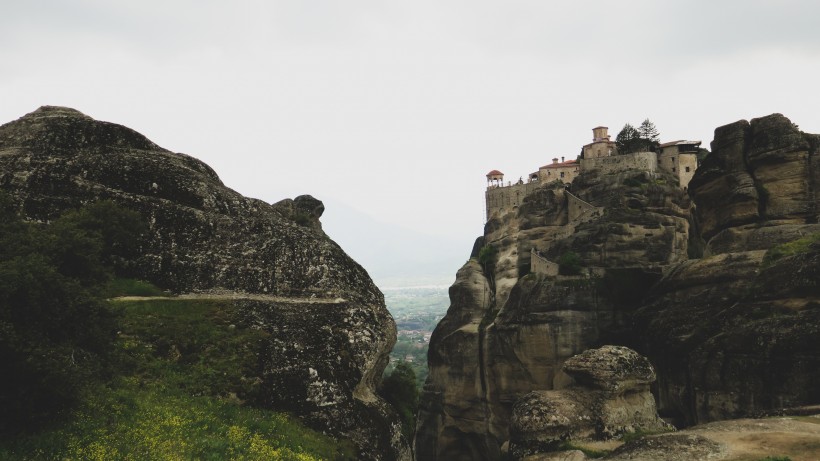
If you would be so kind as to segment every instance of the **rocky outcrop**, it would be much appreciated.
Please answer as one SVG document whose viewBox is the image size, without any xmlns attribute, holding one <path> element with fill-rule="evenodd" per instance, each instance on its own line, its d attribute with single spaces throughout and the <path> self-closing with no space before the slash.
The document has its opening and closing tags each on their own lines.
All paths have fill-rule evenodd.
<svg viewBox="0 0 820 461">
<path fill-rule="evenodd" d="M 662 266 L 687 259 L 690 201 L 671 176 L 638 172 L 606 174 L 597 171 L 582 175 L 574 180 L 571 196 L 559 181 L 541 184 L 525 197 L 519 207 L 492 214 L 486 225 L 481 245 L 494 247 L 496 256 L 492 261 L 470 261 L 461 269 L 451 292 L 451 306 L 431 338 L 429 357 L 430 374 L 423 390 L 416 437 L 418 459 L 477 460 L 500 460 L 503 446 L 508 443 L 513 404 L 527 393 L 562 388 L 572 381 L 561 367 L 568 358 L 621 336 L 629 312 L 637 307 L 643 289 L 660 278 Z M 533 248 L 557 262 L 563 253 L 572 252 L 578 254 L 583 275 L 551 277 L 529 272 Z M 571 212 L 570 205 L 582 203 L 596 215 L 591 217 Z M 466 287 L 482 288 L 466 296 Z"/>
<path fill-rule="evenodd" d="M 384 304 L 383 297 L 366 272 L 322 232 L 319 220 L 324 207 L 320 201 L 305 195 L 273 205 L 243 196 L 224 186 L 212 168 L 190 156 L 166 151 L 130 128 L 95 120 L 69 108 L 43 107 L 17 120 L 0 126 L 0 188 L 12 197 L 28 219 L 46 222 L 67 210 L 104 198 L 141 213 L 149 227 L 134 258 L 117 262 L 120 275 L 142 278 L 175 292 L 222 290 L 269 295 L 269 300 L 239 307 L 271 334 L 261 371 L 269 393 L 268 405 L 292 410 L 317 429 L 354 440 L 363 459 L 408 459 L 409 453 L 395 416 L 373 392 L 395 341 L 396 327 Z"/>
<path fill-rule="evenodd" d="M 534 454 L 552 451 L 569 441 L 596 439 L 608 439 L 636 431 L 651 432 L 662 432 L 672 429 L 657 416 L 654 398 L 649 389 L 650 384 L 655 381 L 655 373 L 648 360 L 630 349 L 618 346 L 605 346 L 599 349 L 590 349 L 566 361 L 563 370 L 575 380 L 575 385 L 559 390 L 531 392 L 515 403 L 511 420 L 510 441 L 510 453 L 514 459 L 521 459 Z"/>
<path fill-rule="evenodd" d="M 742 120 L 716 129 L 711 154 L 707 156 L 690 183 L 690 190 L 697 207 L 697 216 L 702 235 L 707 242 L 707 254 L 767 249 L 774 244 L 787 242 L 807 233 L 820 231 L 818 220 L 819 207 L 817 192 L 820 187 L 820 163 L 817 159 L 818 136 L 803 133 L 789 120 L 778 113 L 749 121 Z"/>
<path fill-rule="evenodd" d="M 747 122 L 741 121 L 716 129 L 713 150 L 690 184 L 707 249 L 705 258 L 679 264 L 668 271 L 635 317 L 636 331 L 643 339 L 640 349 L 649 356 L 659 373 L 660 411 L 683 425 L 764 413 L 790 407 L 820 402 L 820 392 L 814 383 L 820 382 L 820 290 L 817 285 L 820 278 L 820 244 L 815 244 L 775 261 L 765 257 L 768 249 L 820 231 L 817 220 L 820 199 L 817 195 L 817 136 L 803 134 L 784 116 L 776 114 Z"/>
<path fill-rule="evenodd" d="M 763 413 L 819 402 L 820 310 L 817 261 L 819 244 L 786 244 L 778 260 L 767 250 L 805 236 L 818 235 L 820 167 L 820 136 L 803 133 L 780 114 L 718 127 L 710 153 L 699 168 L 685 193 L 665 172 L 584 170 L 571 184 L 571 196 L 559 182 L 535 185 L 519 206 L 492 210 L 480 243 L 496 250 L 494 261 L 470 262 L 470 279 L 491 292 L 480 297 L 455 296 L 430 345 L 431 374 L 425 386 L 416 440 L 417 450 L 429 459 L 497 459 L 509 438 L 513 404 L 527 394 L 563 388 L 571 381 L 561 367 L 569 357 L 602 344 L 627 345 L 650 359 L 658 375 L 658 412 L 683 426 L 711 420 Z M 529 273 L 532 248 L 554 263 L 570 252 L 577 254 L 580 275 L 556 277 Z M 581 201 L 598 214 L 573 221 L 570 204 Z"/>
</svg>

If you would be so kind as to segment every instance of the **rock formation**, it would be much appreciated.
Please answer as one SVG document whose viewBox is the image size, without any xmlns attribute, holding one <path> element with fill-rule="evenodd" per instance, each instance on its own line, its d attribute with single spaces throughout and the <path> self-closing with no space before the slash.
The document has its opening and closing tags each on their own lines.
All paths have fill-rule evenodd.
<svg viewBox="0 0 820 461">
<path fill-rule="evenodd" d="M 764 260 L 767 249 L 805 236 L 819 235 L 818 214 L 820 210 L 818 136 L 805 134 L 782 115 L 776 114 L 747 122 L 741 121 L 716 129 L 711 152 L 690 184 L 707 253 L 703 259 L 687 261 L 670 269 L 636 316 L 636 328 L 644 340 L 639 348 L 651 358 L 659 373 L 660 410 L 685 425 L 720 419 L 732 418 L 820 401 L 820 308 L 820 243 L 810 244 L 806 250 L 775 260 Z"/>
<path fill-rule="evenodd" d="M 541 184 L 515 209 L 491 216 L 485 227 L 485 233 L 469 261 L 459 271 L 450 292 L 451 307 L 432 335 L 428 357 L 430 373 L 422 394 L 415 450 L 420 460 L 495 460 L 501 457 L 502 447 L 509 439 L 509 425 L 514 402 L 531 391 L 558 389 L 572 381 L 562 370 L 563 361 L 589 348 L 612 342 L 622 336 L 625 314 L 637 307 L 636 288 L 641 289 L 660 279 L 661 267 L 687 259 L 690 200 L 670 175 L 631 171 L 608 174 L 596 171 L 576 177 L 570 194 L 559 181 Z M 578 255 L 583 275 L 552 277 L 530 271 L 533 248 L 554 262 L 569 251 Z M 494 247 L 496 254 L 490 261 L 480 262 L 480 247 Z M 591 211 L 578 213 L 576 207 Z"/>
<path fill-rule="evenodd" d="M 820 167 L 820 136 L 803 133 L 786 118 L 778 114 L 717 128 L 711 152 L 690 182 L 688 193 L 677 187 L 675 178 L 663 172 L 629 171 L 614 172 L 582 171 L 568 191 L 558 182 L 541 184 L 523 198 L 520 206 L 491 215 L 470 261 L 459 271 L 451 292 L 451 308 L 432 336 L 429 355 L 430 374 L 423 390 L 416 441 L 417 454 L 424 459 L 500 459 L 503 445 L 509 441 L 512 404 L 530 392 L 563 388 L 571 381 L 561 367 L 569 357 L 602 344 L 627 345 L 649 358 L 658 374 L 659 413 L 683 425 L 820 402 L 820 314 L 817 283 L 820 243 L 807 244 L 779 259 L 765 255 L 775 245 L 818 234 Z M 555 263 L 570 252 L 577 255 L 580 275 L 555 276 L 530 272 L 532 251 Z M 494 247 L 495 258 L 481 260 L 481 247 Z M 596 211 L 585 215 L 576 206 Z"/>
<path fill-rule="evenodd" d="M 362 459 L 410 459 L 407 443 L 402 439 L 398 419 L 374 391 L 396 338 L 395 324 L 385 307 L 383 297 L 366 272 L 322 232 L 319 221 L 324 205 L 309 195 L 271 205 L 259 200 L 247 198 L 224 186 L 212 168 L 190 156 L 165 150 L 129 128 L 95 120 L 69 108 L 43 107 L 17 120 L 0 126 L 0 188 L 11 196 L 28 219 L 47 222 L 64 211 L 104 198 L 141 213 L 150 227 L 140 244 L 140 253 L 131 259 L 119 261 L 116 269 L 121 275 L 142 278 L 175 292 L 223 290 L 265 295 L 257 301 L 238 303 L 243 315 L 271 334 L 261 371 L 270 406 L 293 411 L 313 427 L 355 441 Z"/>
<path fill-rule="evenodd" d="M 511 419 L 510 442 L 510 453 L 514 459 L 521 459 L 532 454 L 553 451 L 565 442 L 587 439 L 608 439 L 628 433 L 641 432 L 662 432 L 672 429 L 658 417 L 654 399 L 649 389 L 650 384 L 655 381 L 655 373 L 649 361 L 629 348 L 617 346 L 605 346 L 599 349 L 591 349 L 571 358 L 564 363 L 563 370 L 574 379 L 577 384 L 560 390 L 534 391 L 515 402 Z"/>
</svg>

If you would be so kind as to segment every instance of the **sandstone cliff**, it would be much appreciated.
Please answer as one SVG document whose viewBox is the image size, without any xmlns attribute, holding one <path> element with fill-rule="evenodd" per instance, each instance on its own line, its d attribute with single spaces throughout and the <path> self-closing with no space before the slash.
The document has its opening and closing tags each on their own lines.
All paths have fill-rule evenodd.
<svg viewBox="0 0 820 461">
<path fill-rule="evenodd" d="M 767 249 L 820 232 L 817 215 L 820 211 L 818 149 L 818 136 L 802 133 L 786 117 L 776 114 L 749 121 L 741 121 L 716 129 L 711 153 L 690 183 L 702 235 L 706 242 L 706 257 L 676 265 L 652 291 L 647 302 L 636 317 L 636 330 L 643 338 L 642 348 L 659 370 L 660 410 L 686 424 L 743 416 L 820 401 L 820 294 L 820 244 L 811 244 L 803 251 L 774 260 L 764 258 Z"/>
<path fill-rule="evenodd" d="M 416 444 L 418 459 L 454 459 L 491 460 L 500 459 L 509 439 L 511 412 L 516 401 L 530 392 L 557 389 L 571 383 L 571 378 L 560 370 L 565 360 L 587 349 L 623 337 L 626 316 L 638 306 L 634 288 L 648 286 L 660 278 L 662 267 L 687 259 L 691 202 L 671 176 L 642 172 L 590 173 L 576 178 L 569 193 L 560 182 L 543 183 L 524 199 L 522 206 L 491 215 L 479 246 L 494 247 L 497 256 L 481 265 L 477 248 L 469 262 L 459 271 L 451 292 L 451 306 L 432 336 L 428 358 L 430 373 L 421 398 Z M 534 249 L 553 263 L 566 253 L 578 254 L 582 275 L 553 277 L 546 274 L 530 272 L 532 258 L 543 258 L 532 253 Z"/>
<path fill-rule="evenodd" d="M 560 370 L 565 360 L 581 351 L 607 343 L 630 346 L 649 358 L 657 371 L 659 412 L 683 425 L 820 402 L 818 267 L 820 244 L 810 244 L 779 259 L 764 256 L 769 248 L 818 233 L 818 151 L 820 136 L 804 134 L 786 118 L 777 114 L 716 129 L 711 153 L 697 171 L 686 192 L 677 187 L 675 179 L 660 172 L 581 172 L 567 192 L 560 183 L 541 184 L 517 206 L 492 215 L 472 257 L 479 257 L 478 248 L 489 245 L 497 251 L 494 260 L 480 263 L 474 258 L 461 269 L 451 290 L 451 307 L 431 339 L 429 358 L 430 373 L 422 397 L 416 441 L 417 454 L 424 459 L 500 459 L 508 444 L 513 405 L 529 392 L 564 388 L 572 379 Z M 581 275 L 563 276 L 530 272 L 532 257 L 554 262 L 571 251 L 579 257 Z"/>
<path fill-rule="evenodd" d="M 117 262 L 119 274 L 146 279 L 174 292 L 220 290 L 266 295 L 236 304 L 241 313 L 270 334 L 270 342 L 260 363 L 268 405 L 294 412 L 314 428 L 354 440 L 362 459 L 409 459 L 408 443 L 402 439 L 398 419 L 374 391 L 396 338 L 395 324 L 385 307 L 383 297 L 366 272 L 322 232 L 319 221 L 323 208 L 321 202 L 307 195 L 273 205 L 245 197 L 224 186 L 212 168 L 190 156 L 165 150 L 129 128 L 95 120 L 69 108 L 43 107 L 17 120 L 0 126 L 0 187 L 13 197 L 29 220 L 47 221 L 67 210 L 95 200 L 108 199 L 139 212 L 150 226 L 134 258 Z"/>
</svg>

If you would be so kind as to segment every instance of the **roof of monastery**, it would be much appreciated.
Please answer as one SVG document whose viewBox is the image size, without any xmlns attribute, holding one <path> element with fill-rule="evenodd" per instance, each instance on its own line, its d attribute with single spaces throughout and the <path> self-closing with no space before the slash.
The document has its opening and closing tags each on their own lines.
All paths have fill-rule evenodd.
<svg viewBox="0 0 820 461">
<path fill-rule="evenodd" d="M 575 160 L 569 160 L 564 162 L 558 163 L 554 163 L 543 166 L 542 166 L 538 169 L 551 168 L 556 168 L 569 167 L 576 166 L 578 162 Z"/>
<path fill-rule="evenodd" d="M 503 173 L 497 170 L 491 170 L 486 176 L 502 175 L 503 175 Z"/>
<path fill-rule="evenodd" d="M 672 141 L 660 144 L 659 147 L 662 148 L 671 146 L 676 145 L 682 145 L 701 144 L 701 141 L 682 140 L 678 140 L 676 141 Z"/>
</svg>

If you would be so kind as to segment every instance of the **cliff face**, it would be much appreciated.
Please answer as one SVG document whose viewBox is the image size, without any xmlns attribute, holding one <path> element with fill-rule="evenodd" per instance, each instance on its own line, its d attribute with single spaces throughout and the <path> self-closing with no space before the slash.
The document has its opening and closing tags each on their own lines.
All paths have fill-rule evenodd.
<svg viewBox="0 0 820 461">
<path fill-rule="evenodd" d="M 491 215 L 479 246 L 490 245 L 498 252 L 495 260 L 482 265 L 473 258 L 459 272 L 451 292 L 451 307 L 431 339 L 429 357 L 430 375 L 423 391 L 416 442 L 417 453 L 425 459 L 499 459 L 508 446 L 512 406 L 529 392 L 564 388 L 573 381 L 560 370 L 566 359 L 584 350 L 604 344 L 628 345 L 649 358 L 658 373 L 659 411 L 684 425 L 780 408 L 818 402 L 819 360 L 818 243 L 776 260 L 764 257 L 767 248 L 818 232 L 818 136 L 802 133 L 787 118 L 777 114 L 748 122 L 742 121 L 716 129 L 712 150 L 684 193 L 665 173 L 585 171 L 573 181 L 570 193 L 559 183 L 543 184 L 525 198 L 521 206 Z M 567 253 L 577 254 L 581 276 L 556 276 L 529 272 L 531 257 L 556 262 Z"/>
<path fill-rule="evenodd" d="M 820 402 L 820 293 L 818 289 L 820 246 L 816 243 L 777 260 L 764 259 L 767 249 L 820 232 L 817 222 L 820 200 L 818 196 L 818 136 L 802 133 L 784 116 L 776 114 L 762 118 L 738 122 L 716 129 L 712 151 L 690 184 L 706 246 L 706 257 L 676 265 L 653 290 L 647 302 L 636 317 L 636 328 L 643 338 L 642 348 L 658 368 L 661 411 L 688 424 L 743 416 L 778 409 Z"/>
<path fill-rule="evenodd" d="M 419 459 L 452 459 L 491 460 L 500 459 L 509 439 L 509 426 L 514 403 L 529 392 L 563 388 L 573 380 L 560 370 L 565 360 L 589 348 L 622 335 L 625 313 L 637 308 L 631 287 L 659 279 L 661 266 L 687 259 L 690 201 L 670 176 L 633 172 L 607 174 L 598 172 L 577 177 L 569 194 L 560 182 L 543 183 L 524 199 L 522 206 L 494 214 L 487 223 L 481 245 L 493 246 L 497 256 L 483 265 L 473 258 L 460 269 L 451 291 L 451 306 L 431 338 L 428 360 L 430 373 L 422 394 L 415 450 Z M 583 275 L 556 278 L 530 271 L 532 257 L 554 262 L 570 252 L 578 255 Z M 533 255 L 534 249 L 544 256 Z"/>
<path fill-rule="evenodd" d="M 324 209 L 320 201 L 306 195 L 272 205 L 245 197 L 224 186 L 212 168 L 191 157 L 162 149 L 135 131 L 116 124 L 100 122 L 69 108 L 44 107 L 0 128 L 0 188 L 12 196 L 28 219 L 47 221 L 67 210 L 95 200 L 108 199 L 141 213 L 150 227 L 136 258 L 117 262 L 119 274 L 145 279 L 176 292 L 224 290 L 253 294 L 255 301 L 239 302 L 237 308 L 271 335 L 267 356 L 262 358 L 260 370 L 269 391 L 268 405 L 292 411 L 318 429 L 354 440 L 363 459 L 410 459 L 407 444 L 401 437 L 397 418 L 374 391 L 395 341 L 396 327 L 385 307 L 383 297 L 366 272 L 322 232 L 319 217 Z"/>
<path fill-rule="evenodd" d="M 713 153 L 706 158 L 690 185 L 692 195 L 697 205 L 697 215 L 703 238 L 708 241 L 707 254 L 766 249 L 773 244 L 795 239 L 812 230 L 805 225 L 818 223 L 817 187 L 820 182 L 820 164 L 816 157 L 820 136 L 802 133 L 791 121 L 778 113 L 750 121 L 742 120 L 716 129 L 712 149 Z"/>
</svg>

